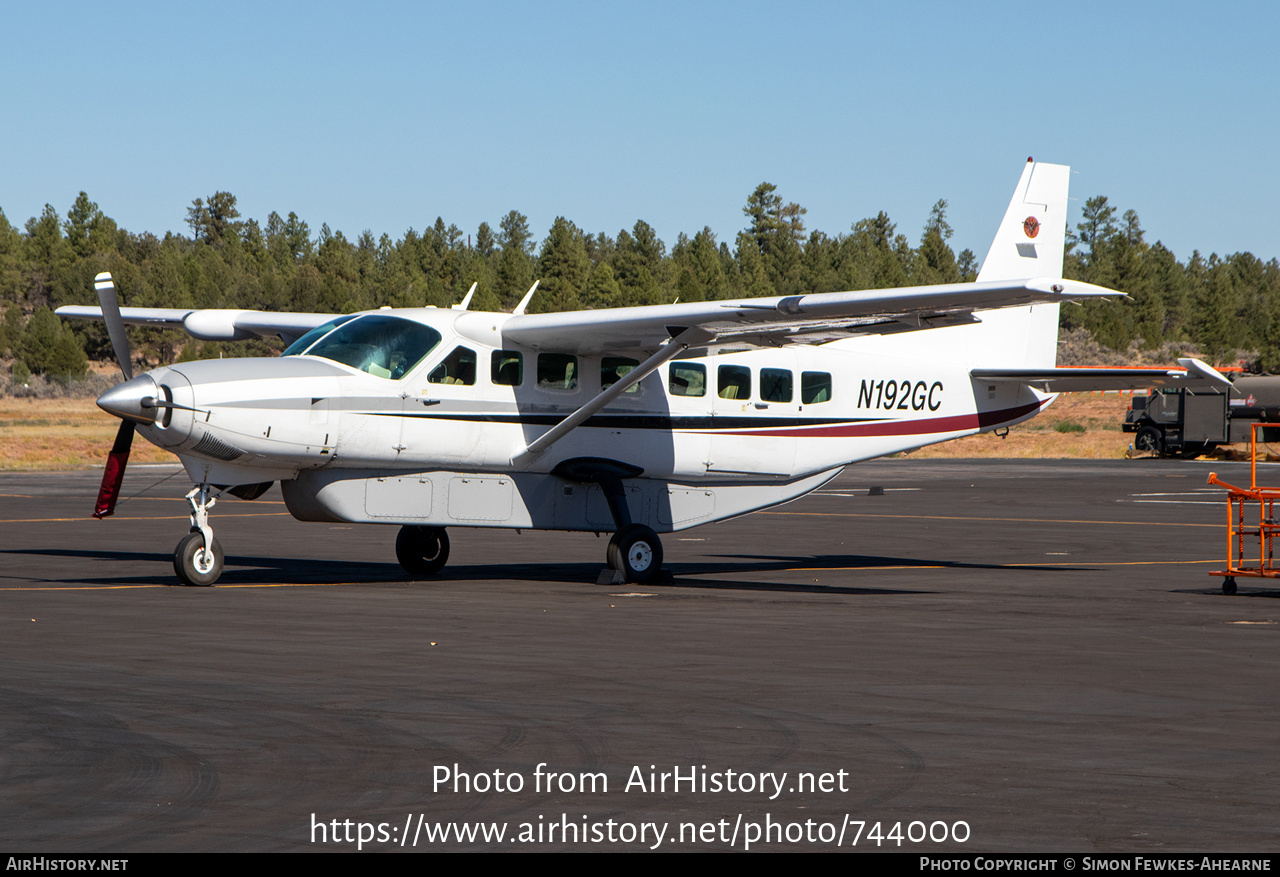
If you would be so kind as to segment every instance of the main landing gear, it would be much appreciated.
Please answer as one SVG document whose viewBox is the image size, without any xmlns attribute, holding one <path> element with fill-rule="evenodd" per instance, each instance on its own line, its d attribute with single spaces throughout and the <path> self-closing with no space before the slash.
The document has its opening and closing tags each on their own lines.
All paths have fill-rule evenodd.
<svg viewBox="0 0 1280 877">
<path fill-rule="evenodd" d="M 208 523 L 208 511 L 216 502 L 221 490 L 211 496 L 209 484 L 198 484 L 186 497 L 191 508 L 190 518 L 191 530 L 176 546 L 173 558 L 174 571 L 185 586 L 207 587 L 213 585 L 219 578 L 223 570 L 224 554 Z"/>
<path fill-rule="evenodd" d="M 662 573 L 663 549 L 656 531 L 642 524 L 630 523 L 618 530 L 610 539 L 606 553 L 608 566 L 619 573 L 626 582 L 646 583 L 654 581 Z"/>
<path fill-rule="evenodd" d="M 607 502 L 617 529 L 609 541 L 606 553 L 607 567 L 615 572 L 611 575 L 605 570 L 598 579 L 599 584 L 615 584 L 621 581 L 645 584 L 655 582 L 662 576 L 663 548 L 657 533 L 650 527 L 632 521 L 620 473 L 604 466 L 600 466 L 590 473 L 591 480 L 598 484 Z"/>
<path fill-rule="evenodd" d="M 433 576 L 442 570 L 447 563 L 450 547 L 448 535 L 445 528 L 407 525 L 402 526 L 397 536 L 395 548 L 397 559 L 406 572 L 415 576 Z"/>
</svg>

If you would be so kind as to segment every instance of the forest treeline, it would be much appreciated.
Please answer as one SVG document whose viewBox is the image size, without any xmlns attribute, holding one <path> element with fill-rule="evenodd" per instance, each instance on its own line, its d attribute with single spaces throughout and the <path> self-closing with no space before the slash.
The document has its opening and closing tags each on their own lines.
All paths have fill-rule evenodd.
<svg viewBox="0 0 1280 877">
<path fill-rule="evenodd" d="M 95 304 L 92 279 L 100 271 L 112 271 L 126 306 L 260 309 L 336 313 L 381 307 L 448 306 L 458 302 L 473 282 L 479 283 L 473 309 L 511 310 L 534 280 L 541 281 L 530 312 L 627 306 L 953 282 L 975 279 L 979 259 L 969 250 L 953 253 L 945 199 L 936 202 L 914 246 L 883 211 L 836 235 L 805 229 L 805 207 L 784 200 L 772 184 L 761 183 L 743 207 L 745 226 L 732 242 L 718 241 L 710 228 L 679 236 L 670 249 L 644 220 L 612 236 L 584 231 L 560 216 L 540 242 L 517 210 L 468 234 L 439 218 L 422 232 L 410 229 L 398 240 L 364 231 L 353 240 L 324 224 L 316 231 L 294 213 L 269 215 L 264 224 L 240 216 L 234 195 L 223 191 L 194 201 L 186 213 L 190 235 L 135 233 L 121 228 L 82 191 L 64 215 L 49 204 L 19 230 L 0 211 L 0 355 L 11 361 L 15 379 L 30 372 L 71 376 L 112 355 L 105 331 L 97 322 L 61 322 L 51 310 L 65 304 Z M 1169 341 L 1190 343 L 1218 364 L 1249 352 L 1268 370 L 1280 370 L 1280 263 L 1243 252 L 1220 257 L 1193 252 L 1185 262 L 1147 235 L 1133 209 L 1121 213 L 1101 195 L 1087 200 L 1080 223 L 1069 232 L 1065 276 L 1125 291 L 1131 298 L 1063 307 L 1063 328 L 1085 328 L 1106 347 L 1124 351 L 1134 342 L 1152 350 Z M 163 330 L 130 329 L 141 365 L 212 355 L 270 352 L 282 346 L 263 341 L 207 346 Z"/>
</svg>

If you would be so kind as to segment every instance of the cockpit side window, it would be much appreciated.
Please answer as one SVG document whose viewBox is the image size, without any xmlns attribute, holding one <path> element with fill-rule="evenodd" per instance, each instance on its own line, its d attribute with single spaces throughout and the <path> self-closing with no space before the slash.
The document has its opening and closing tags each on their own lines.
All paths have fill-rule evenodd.
<svg viewBox="0 0 1280 877">
<path fill-rule="evenodd" d="M 428 383 L 462 385 L 474 385 L 476 380 L 476 368 L 477 358 L 475 352 L 463 346 L 459 346 L 454 349 L 443 361 L 432 370 L 428 376 Z"/>
<path fill-rule="evenodd" d="M 338 326 L 342 325 L 354 318 L 354 315 L 345 315 L 337 318 L 309 331 L 289 345 L 281 355 L 286 356 L 301 354 L 311 345 Z"/>
<path fill-rule="evenodd" d="M 427 325 L 397 317 L 382 315 L 364 315 L 338 327 L 308 350 L 308 354 L 327 358 L 378 377 L 395 380 L 400 379 L 423 360 L 441 340 L 441 334 Z"/>
<path fill-rule="evenodd" d="M 520 351 L 504 350 L 494 350 L 491 355 L 491 376 L 493 384 L 507 386 L 520 386 L 522 382 L 523 358 Z"/>
</svg>

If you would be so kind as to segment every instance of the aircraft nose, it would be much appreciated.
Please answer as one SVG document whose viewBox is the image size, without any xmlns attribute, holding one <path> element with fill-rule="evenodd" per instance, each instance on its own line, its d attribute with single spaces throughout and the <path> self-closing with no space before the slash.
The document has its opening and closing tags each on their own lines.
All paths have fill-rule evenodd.
<svg viewBox="0 0 1280 877">
<path fill-rule="evenodd" d="M 160 395 L 157 385 L 150 375 L 143 374 L 109 389 L 98 398 L 96 404 L 102 409 L 120 418 L 144 424 L 155 423 L 157 409 L 150 404 Z"/>
</svg>

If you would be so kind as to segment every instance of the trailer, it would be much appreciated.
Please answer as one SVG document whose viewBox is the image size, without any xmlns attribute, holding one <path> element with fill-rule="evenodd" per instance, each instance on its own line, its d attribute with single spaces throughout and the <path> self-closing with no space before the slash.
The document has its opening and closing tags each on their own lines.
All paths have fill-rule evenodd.
<svg viewBox="0 0 1280 877">
<path fill-rule="evenodd" d="M 1209 572 L 1211 576 L 1223 576 L 1222 593 L 1231 596 L 1237 593 L 1236 577 L 1280 578 L 1280 569 L 1275 565 L 1274 548 L 1276 539 L 1280 537 L 1280 523 L 1276 519 L 1275 503 L 1280 497 L 1280 489 L 1259 487 L 1257 479 L 1258 444 L 1264 433 L 1280 431 L 1280 425 L 1265 423 L 1250 424 L 1250 488 L 1239 487 L 1223 481 L 1211 471 L 1207 484 L 1225 487 L 1228 492 L 1227 536 L 1228 540 L 1227 562 L 1224 569 Z"/>
<path fill-rule="evenodd" d="M 1193 457 L 1210 451 L 1218 445 L 1249 442 L 1253 423 L 1280 421 L 1280 375 L 1231 375 L 1231 390 L 1205 389 L 1193 391 L 1183 388 L 1154 389 L 1149 395 L 1134 395 L 1122 427 L 1125 432 L 1135 433 L 1133 448 L 1163 456 Z M 1269 428 L 1261 438 L 1265 441 L 1280 439 L 1280 428 Z"/>
</svg>

